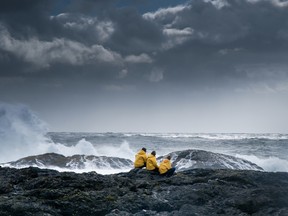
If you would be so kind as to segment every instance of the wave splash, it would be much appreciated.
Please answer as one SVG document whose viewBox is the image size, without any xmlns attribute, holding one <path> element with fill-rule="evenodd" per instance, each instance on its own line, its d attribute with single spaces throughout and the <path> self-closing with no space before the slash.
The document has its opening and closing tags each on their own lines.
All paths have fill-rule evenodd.
<svg viewBox="0 0 288 216">
<path fill-rule="evenodd" d="M 70 156 L 78 154 L 83 155 L 108 156 L 115 156 L 124 158 L 133 159 L 135 154 L 126 141 L 123 141 L 120 146 L 116 146 L 104 145 L 95 147 L 92 143 L 83 138 L 75 145 L 67 146 L 61 143 L 54 143 L 51 139 L 46 136 L 48 129 L 47 124 L 37 117 L 37 115 L 26 106 L 21 104 L 15 105 L 0 103 L 0 140 L 1 148 L 0 163 L 4 163 L 17 160 L 20 158 L 52 152 L 66 156 Z"/>
<path fill-rule="evenodd" d="M 198 168 L 205 169 L 226 169 L 249 170 L 256 170 L 263 171 L 263 169 L 250 161 L 246 160 L 240 158 L 227 155 L 200 150 L 185 150 L 183 151 L 179 151 L 173 152 L 169 154 L 171 157 L 172 165 L 176 167 L 176 170 L 181 171 Z M 159 159 L 163 159 L 160 156 Z"/>
<path fill-rule="evenodd" d="M 288 135 L 287 134 L 275 133 L 267 133 L 263 134 L 255 133 L 142 133 L 138 134 L 130 133 L 125 133 L 127 134 L 123 134 L 127 137 L 135 136 L 150 137 L 171 138 L 191 138 L 209 140 L 252 140 L 256 139 L 271 140 L 286 140 L 288 139 Z"/>
<path fill-rule="evenodd" d="M 47 168 L 56 170 L 61 171 L 71 171 L 80 173 L 87 172 L 96 171 L 100 174 L 109 174 L 132 170 L 133 166 L 133 162 L 131 160 L 122 158 L 101 156 L 89 155 L 81 155 L 65 156 L 60 154 L 52 153 L 47 153 L 41 155 L 31 156 L 20 159 L 16 161 L 10 162 L 2 165 L 10 167 L 21 168 L 29 167 L 30 166 L 42 168 Z"/>
<path fill-rule="evenodd" d="M 54 153 L 48 153 L 43 155 L 31 156 L 20 159 L 16 161 L 5 164 L 5 166 L 20 168 L 30 166 L 34 166 L 42 168 L 50 168 L 62 171 L 67 170 L 77 172 L 96 171 L 102 174 L 107 174 L 116 173 L 123 170 L 130 171 L 133 167 L 133 163 L 131 160 L 122 158 L 90 155 L 75 155 L 67 157 Z M 174 167 L 175 166 L 177 171 L 181 171 L 198 168 L 205 169 L 226 169 L 249 170 L 256 170 L 263 171 L 263 169 L 255 164 L 245 160 L 231 156 L 199 150 L 187 150 L 183 151 L 180 151 L 168 153 L 172 156 L 171 160 Z M 157 158 L 158 162 L 163 159 L 163 155 Z"/>
<path fill-rule="evenodd" d="M 1 149 L 1 153 L 0 162 L 3 162 L 17 159 L 21 157 L 30 155 L 37 154 L 43 150 L 43 149 L 49 141 L 45 135 L 48 130 L 47 125 L 36 116 L 27 106 L 21 105 L 13 105 L 1 103 L 0 106 L 0 131 Z"/>
<path fill-rule="evenodd" d="M 246 160 L 248 160 L 258 165 L 264 169 L 265 171 L 274 172 L 288 172 L 288 161 L 275 157 L 261 158 L 254 155 L 243 155 L 237 154 L 236 157 L 242 158 Z"/>
<path fill-rule="evenodd" d="M 176 150 L 183 150 L 192 148 L 201 150 L 205 147 L 194 146 L 190 144 L 191 140 L 197 142 L 202 139 L 208 140 L 212 140 L 211 142 L 207 141 L 209 148 L 204 150 L 215 150 L 215 145 L 221 143 L 219 140 L 223 140 L 231 143 L 233 139 L 241 139 L 248 149 L 252 147 L 245 141 L 245 139 L 255 139 L 256 144 L 261 139 L 269 139 L 269 144 L 267 144 L 267 149 L 270 150 L 270 140 L 278 140 L 281 146 L 274 142 L 281 149 L 286 148 L 285 141 L 287 138 L 287 134 L 264 134 L 260 135 L 250 134 L 162 134 L 141 134 L 137 133 L 117 134 L 111 134 L 119 140 L 123 140 L 116 143 L 103 143 L 96 145 L 93 141 L 89 142 L 85 137 L 79 139 L 72 145 L 67 145 L 61 141 L 53 141 L 47 136 L 48 128 L 47 124 L 37 117 L 37 115 L 26 106 L 21 104 L 13 105 L 0 102 L 0 163 L 6 163 L 33 155 L 39 155 L 52 152 L 66 156 L 79 155 L 88 155 L 114 157 L 125 158 L 133 161 L 137 149 L 142 145 L 142 141 L 146 142 L 148 148 L 151 149 L 155 148 L 157 155 L 163 155 Z M 247 153 L 244 151 L 235 157 L 246 159 L 254 163 L 268 171 L 281 171 L 288 172 L 288 161 L 274 156 L 262 158 L 258 156 L 245 154 Z M 86 161 L 87 167 L 87 171 L 95 170 L 93 163 Z M 191 160 L 185 165 L 188 166 L 195 162 Z M 107 138 L 107 134 L 103 134 L 104 140 Z M 132 143 L 131 147 L 125 139 Z M 181 140 L 183 145 L 177 145 Z M 218 149 L 226 146 L 222 145 Z M 162 146 L 161 142 L 165 142 Z M 222 151 L 217 153 L 223 153 L 223 149 Z M 106 168 L 100 167 L 104 170 Z M 185 166 L 182 162 L 184 168 Z"/>
</svg>

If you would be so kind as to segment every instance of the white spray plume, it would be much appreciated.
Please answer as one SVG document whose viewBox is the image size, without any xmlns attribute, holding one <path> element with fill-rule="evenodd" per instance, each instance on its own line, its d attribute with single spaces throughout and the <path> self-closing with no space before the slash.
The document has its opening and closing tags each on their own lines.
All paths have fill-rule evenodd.
<svg viewBox="0 0 288 216">
<path fill-rule="evenodd" d="M 47 125 L 36 116 L 27 106 L 23 105 L 13 105 L 4 103 L 0 103 L 0 151 L 1 153 L 0 158 L 0 162 L 6 162 L 10 160 L 14 160 L 26 156 L 36 154 L 40 152 L 43 144 L 47 143 L 48 141 L 45 135 L 47 132 Z"/>
</svg>

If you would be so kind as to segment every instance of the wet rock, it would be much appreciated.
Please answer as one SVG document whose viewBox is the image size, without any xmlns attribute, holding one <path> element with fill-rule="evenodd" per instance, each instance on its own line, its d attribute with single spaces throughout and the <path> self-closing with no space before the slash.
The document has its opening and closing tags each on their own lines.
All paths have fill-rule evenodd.
<svg viewBox="0 0 288 216">
<path fill-rule="evenodd" d="M 288 215 L 288 173 L 272 173 L 247 170 L 210 169 L 197 169 L 180 172 L 169 178 L 160 176 L 144 169 L 134 169 L 129 172 L 110 175 L 100 175 L 94 172 L 79 174 L 71 172 L 59 172 L 52 170 L 35 168 L 15 169 L 1 167 L 0 172 L 0 215 L 19 215 L 24 216 L 29 215 L 107 215 L 111 216 L 118 215 L 126 216 L 131 215 L 144 216 L 153 215 L 157 216 L 214 215 Z"/>
<path fill-rule="evenodd" d="M 46 154 L 31 156 L 19 159 L 19 160 L 6 163 L 4 164 L 13 167 L 23 167 L 32 166 L 44 168 L 47 167 L 53 167 L 65 169 L 85 169 L 87 165 L 96 169 L 107 168 L 118 169 L 129 168 L 133 167 L 133 163 L 131 160 L 122 158 L 114 157 L 99 156 L 89 155 L 82 155 L 64 156 L 60 154 L 52 153 L 46 153 Z"/>
<path fill-rule="evenodd" d="M 130 169 L 133 167 L 133 163 L 131 160 L 123 158 L 101 156 L 87 155 L 75 155 L 66 157 L 62 155 L 54 153 L 48 153 L 40 155 L 26 157 L 13 162 L 5 163 L 6 166 L 14 167 L 19 168 L 23 167 L 32 166 L 43 168 L 58 168 L 71 170 L 80 169 L 91 169 L 91 167 L 98 169 Z M 186 170 L 199 168 L 204 169 L 227 169 L 250 170 L 259 170 L 263 171 L 263 169 L 255 164 L 249 161 L 235 157 L 227 155 L 200 150 L 195 150 L 191 149 L 191 150 L 178 151 L 170 153 L 172 164 L 176 169 L 178 171 L 182 171 Z M 159 162 L 166 156 L 161 156 L 157 158 Z"/>
<path fill-rule="evenodd" d="M 190 150 L 179 151 L 168 153 L 171 157 L 172 164 L 178 171 L 182 171 L 186 170 L 199 168 L 204 169 L 226 169 L 249 170 L 259 170 L 263 171 L 263 169 L 255 164 L 249 161 L 239 158 L 228 155 L 201 150 L 190 149 Z M 161 156 L 157 158 L 159 162 L 161 159 L 167 155 Z"/>
</svg>

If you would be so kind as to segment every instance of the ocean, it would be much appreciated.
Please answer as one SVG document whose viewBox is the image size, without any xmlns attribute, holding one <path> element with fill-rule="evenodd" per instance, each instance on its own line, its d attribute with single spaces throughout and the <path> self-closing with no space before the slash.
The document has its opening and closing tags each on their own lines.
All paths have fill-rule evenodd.
<svg viewBox="0 0 288 216">
<path fill-rule="evenodd" d="M 147 148 L 147 152 L 156 151 L 157 156 L 167 155 L 171 152 L 190 149 L 204 150 L 233 156 L 248 160 L 263 168 L 264 170 L 273 172 L 278 171 L 288 172 L 288 134 L 270 134 L 230 133 L 173 133 L 54 133 L 47 134 L 54 143 L 59 143 L 66 146 L 69 154 L 91 154 L 101 156 L 111 156 L 125 158 L 133 160 L 136 152 L 143 147 Z M 65 155 L 67 152 L 58 152 Z"/>
<path fill-rule="evenodd" d="M 66 156 L 79 155 L 92 155 L 99 156 L 116 157 L 133 160 L 135 155 L 142 147 L 146 148 L 148 153 L 152 151 L 156 151 L 156 156 L 162 156 L 177 151 L 181 151 L 190 149 L 199 150 L 203 150 L 215 153 L 219 153 L 232 156 L 250 161 L 261 167 L 266 171 L 271 172 L 288 172 L 288 134 L 268 133 L 261 134 L 243 133 L 113 133 L 109 132 L 105 133 L 61 132 L 49 132 L 45 123 L 41 120 L 28 108 L 24 106 L 17 106 L 3 105 L 0 108 L 0 146 L 1 148 L 0 163 L 4 164 L 24 157 L 48 153 L 52 152 Z M 88 164 L 83 170 L 74 170 L 78 172 L 95 171 L 104 174 L 127 171 L 127 167 L 121 169 L 111 171 L 109 163 L 107 164 L 106 169 L 98 170 Z"/>
</svg>

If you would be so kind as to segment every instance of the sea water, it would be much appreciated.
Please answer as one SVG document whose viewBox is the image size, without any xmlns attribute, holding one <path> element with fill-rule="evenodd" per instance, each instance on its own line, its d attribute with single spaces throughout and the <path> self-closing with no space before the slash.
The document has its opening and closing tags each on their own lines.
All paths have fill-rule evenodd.
<svg viewBox="0 0 288 216">
<path fill-rule="evenodd" d="M 148 153 L 154 150 L 158 156 L 169 154 L 170 152 L 191 149 L 204 150 L 234 156 L 251 161 L 261 167 L 266 171 L 273 172 L 279 171 L 288 172 L 288 134 L 268 133 L 261 134 L 243 133 L 139 133 L 135 132 L 127 133 L 115 133 L 109 132 L 105 133 L 61 132 L 50 132 L 46 124 L 35 115 L 28 107 L 21 105 L 14 106 L 0 103 L 0 163 L 4 163 L 17 160 L 23 157 L 53 152 L 67 156 L 78 154 L 89 155 L 117 157 L 129 159 L 133 161 L 136 152 L 145 147 Z M 127 171 L 127 168 L 113 171 L 108 166 L 106 170 L 93 170 L 105 174 L 123 171 Z M 92 171 L 94 168 L 88 168 L 79 172 Z"/>
<path fill-rule="evenodd" d="M 155 150 L 158 157 L 174 151 L 193 149 L 203 150 L 235 156 L 253 162 L 267 171 L 281 171 L 288 172 L 288 134 L 271 134 L 231 133 L 158 133 L 58 133 L 53 133 L 48 133 L 48 135 L 54 143 L 61 143 L 68 147 L 72 148 L 74 153 L 88 154 L 93 152 L 94 155 L 105 156 L 112 156 L 125 158 L 133 160 L 136 152 L 144 146 L 148 153 Z M 85 153 L 85 146 L 90 146 Z"/>
</svg>

